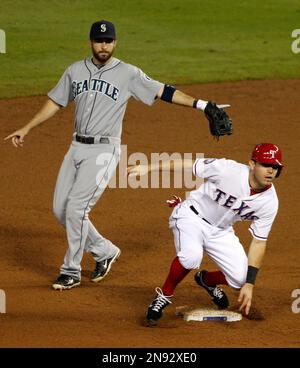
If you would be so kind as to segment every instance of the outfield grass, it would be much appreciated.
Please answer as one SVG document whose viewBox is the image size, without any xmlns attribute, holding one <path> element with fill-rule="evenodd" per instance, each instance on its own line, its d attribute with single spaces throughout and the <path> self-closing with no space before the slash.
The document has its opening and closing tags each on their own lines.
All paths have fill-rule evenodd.
<svg viewBox="0 0 300 368">
<path fill-rule="evenodd" d="M 87 0 L 83 1 L 75 0 L 55 1 L 47 0 L 0 0 L 0 28 L 6 32 L 7 54 L 0 54 L 0 98 L 18 96 L 44 94 L 54 85 L 64 70 L 69 64 L 90 54 L 90 50 L 87 41 L 91 23 L 102 18 L 111 20 L 116 24 L 119 45 L 115 56 L 140 67 L 149 75 L 162 81 L 176 84 L 249 79 L 282 78 L 296 78 L 300 76 L 300 54 L 291 53 L 291 31 L 300 27 L 300 0 L 221 0 L 217 1 L 189 0 Z"/>
</svg>

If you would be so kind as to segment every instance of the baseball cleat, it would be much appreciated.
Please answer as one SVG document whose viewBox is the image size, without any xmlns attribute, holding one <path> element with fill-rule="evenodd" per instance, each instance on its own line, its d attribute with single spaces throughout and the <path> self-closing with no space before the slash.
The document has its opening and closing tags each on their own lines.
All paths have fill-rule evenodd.
<svg viewBox="0 0 300 368">
<path fill-rule="evenodd" d="M 72 288 L 80 285 L 80 280 L 71 276 L 63 274 L 61 274 L 56 280 L 53 284 L 52 287 L 56 290 L 63 290 L 70 289 Z"/>
<path fill-rule="evenodd" d="M 156 325 L 158 320 L 162 317 L 163 311 L 164 308 L 168 305 L 172 303 L 171 300 L 171 296 L 165 296 L 160 288 L 157 287 L 155 290 L 157 294 L 156 298 L 155 298 L 149 306 L 147 312 L 147 319 L 148 323 L 151 327 Z"/>
<path fill-rule="evenodd" d="M 103 279 L 109 272 L 113 263 L 117 260 L 121 253 L 121 252 L 119 249 L 116 254 L 112 257 L 104 260 L 100 262 L 96 262 L 96 266 L 94 271 L 92 272 L 91 277 L 91 281 L 95 282 L 96 283 Z"/>
<path fill-rule="evenodd" d="M 228 298 L 227 297 L 225 293 L 221 288 L 216 285 L 217 286 L 210 286 L 204 283 L 204 276 L 207 271 L 206 270 L 202 270 L 202 271 L 196 273 L 194 277 L 197 284 L 205 289 L 211 297 L 213 302 L 217 305 L 219 309 L 224 309 L 228 308 L 229 304 Z"/>
</svg>

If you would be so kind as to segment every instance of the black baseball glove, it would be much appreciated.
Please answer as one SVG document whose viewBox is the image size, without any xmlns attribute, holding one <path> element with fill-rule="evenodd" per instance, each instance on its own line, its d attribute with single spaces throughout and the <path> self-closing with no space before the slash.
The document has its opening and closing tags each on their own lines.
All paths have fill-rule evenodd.
<svg viewBox="0 0 300 368">
<path fill-rule="evenodd" d="M 218 140 L 220 136 L 227 135 L 231 135 L 233 132 L 232 125 L 232 121 L 224 110 L 225 109 L 219 108 L 216 104 L 216 103 L 209 101 L 206 106 L 204 110 L 204 112 L 206 116 L 209 121 L 209 125 L 211 134 L 212 135 Z"/>
</svg>

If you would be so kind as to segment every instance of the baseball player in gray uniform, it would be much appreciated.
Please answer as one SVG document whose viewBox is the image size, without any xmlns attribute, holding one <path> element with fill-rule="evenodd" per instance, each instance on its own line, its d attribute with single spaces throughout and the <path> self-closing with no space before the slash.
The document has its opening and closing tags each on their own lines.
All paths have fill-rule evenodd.
<svg viewBox="0 0 300 368">
<path fill-rule="evenodd" d="M 84 252 L 90 252 L 97 263 L 91 277 L 92 282 L 98 282 L 104 278 L 110 270 L 112 263 L 117 260 L 121 252 L 119 248 L 99 233 L 89 219 L 89 213 L 102 194 L 115 170 L 120 158 L 120 140 L 122 129 L 122 123 L 128 100 L 132 97 L 151 106 L 157 98 L 167 102 L 195 108 L 204 111 L 208 101 L 199 100 L 185 94 L 170 85 L 161 83 L 148 77 L 138 68 L 112 56 L 117 45 L 115 27 L 111 22 L 103 20 L 93 24 L 90 31 L 90 42 L 93 56 L 72 64 L 66 69 L 58 83 L 48 94 L 48 100 L 36 115 L 22 128 L 9 135 L 6 139 L 11 139 L 14 147 L 23 147 L 24 139 L 30 130 L 52 117 L 59 110 L 74 101 L 76 106 L 73 139 L 69 150 L 65 156 L 59 173 L 55 189 L 53 205 L 54 213 L 60 223 L 65 227 L 68 241 L 68 248 L 61 267 L 59 276 L 53 284 L 53 288 L 57 290 L 65 290 L 80 285 L 81 275 L 81 262 Z M 216 105 L 224 108 L 229 105 Z"/>
</svg>

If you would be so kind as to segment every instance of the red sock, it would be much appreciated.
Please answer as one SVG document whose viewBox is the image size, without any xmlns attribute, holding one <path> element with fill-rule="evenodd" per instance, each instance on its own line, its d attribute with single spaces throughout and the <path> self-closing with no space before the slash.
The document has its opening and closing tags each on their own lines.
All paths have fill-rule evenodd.
<svg viewBox="0 0 300 368">
<path fill-rule="evenodd" d="M 179 261 L 178 256 L 177 258 L 176 256 L 171 265 L 169 273 L 165 282 L 162 288 L 163 294 L 167 296 L 172 296 L 176 287 L 184 278 L 184 277 L 191 271 L 184 268 Z"/>
<path fill-rule="evenodd" d="M 219 284 L 228 285 L 228 284 L 224 275 L 221 271 L 209 271 L 205 273 L 204 278 L 204 282 L 209 286 L 214 286 Z"/>
</svg>

